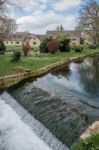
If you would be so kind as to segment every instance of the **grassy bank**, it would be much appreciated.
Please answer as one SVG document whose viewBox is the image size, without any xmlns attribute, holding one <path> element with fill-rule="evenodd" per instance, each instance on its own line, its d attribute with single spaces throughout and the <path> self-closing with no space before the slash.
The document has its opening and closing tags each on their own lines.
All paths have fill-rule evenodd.
<svg viewBox="0 0 99 150">
<path fill-rule="evenodd" d="M 80 53 L 77 53 L 73 51 L 64 53 L 48 54 L 40 54 L 36 56 L 31 55 L 31 56 L 26 57 L 22 57 L 20 61 L 18 62 L 12 62 L 11 59 L 12 61 L 12 56 L 2 55 L 0 57 L 0 76 L 6 76 L 4 75 L 14 74 L 16 72 L 16 68 L 19 67 L 25 67 L 27 69 L 31 69 L 35 70 L 41 68 L 45 66 L 56 62 L 61 60 L 65 58 L 71 58 L 77 56 L 81 56 L 85 54 L 87 55 L 89 54 L 93 54 L 97 52 L 99 52 L 99 49 L 94 49 L 96 50 L 88 50 L 84 52 Z"/>
<path fill-rule="evenodd" d="M 70 149 L 71 150 L 99 150 L 99 134 L 98 134 L 91 136 L 91 137 L 84 140 L 80 140 L 79 142 L 74 144 Z"/>
<path fill-rule="evenodd" d="M 22 51 L 22 46 L 18 45 L 6 45 L 6 51 L 10 52 L 11 51 L 17 50 L 18 51 Z M 32 48 L 31 46 L 32 50 L 36 51 L 37 50 L 40 48 L 37 46 L 32 46 Z"/>
</svg>

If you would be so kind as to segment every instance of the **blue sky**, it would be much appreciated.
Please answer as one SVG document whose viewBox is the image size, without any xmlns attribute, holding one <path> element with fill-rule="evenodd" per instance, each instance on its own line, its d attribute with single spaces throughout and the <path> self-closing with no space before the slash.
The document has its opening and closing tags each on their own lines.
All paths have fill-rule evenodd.
<svg viewBox="0 0 99 150">
<path fill-rule="evenodd" d="M 63 25 L 64 29 L 74 29 L 77 23 L 77 19 L 79 10 L 81 4 L 81 0 L 21 0 L 21 4 L 19 4 L 24 6 L 23 12 L 11 9 L 11 15 L 16 21 L 18 25 L 18 30 L 21 31 L 26 31 L 28 30 L 33 33 L 39 34 L 43 34 L 48 30 L 55 30 L 58 25 L 61 24 Z"/>
</svg>

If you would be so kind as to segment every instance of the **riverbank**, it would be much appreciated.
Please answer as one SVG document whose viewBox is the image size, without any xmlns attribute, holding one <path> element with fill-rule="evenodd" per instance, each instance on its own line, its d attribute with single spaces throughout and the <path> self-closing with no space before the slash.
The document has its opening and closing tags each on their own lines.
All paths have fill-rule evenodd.
<svg viewBox="0 0 99 150">
<path fill-rule="evenodd" d="M 92 123 L 92 125 L 90 125 L 87 129 L 80 137 L 80 141 L 78 141 L 78 143 L 73 144 L 73 147 L 72 145 L 71 150 L 80 150 L 78 149 L 83 150 L 85 149 L 90 150 L 90 149 L 97 150 L 99 147 L 99 121 L 95 121 L 97 122 Z"/>
<path fill-rule="evenodd" d="M 13 64 L 11 61 L 9 66 L 9 62 L 7 65 L 7 61 L 9 61 L 10 60 L 5 58 L 9 56 L 0 56 L 1 57 L 0 62 L 3 62 L 3 58 L 5 61 L 3 67 L 1 63 L 1 66 L 0 64 L 1 70 L 2 73 L 2 68 L 6 72 L 8 68 L 10 74 L 4 76 L 4 73 L 3 76 L 5 77 L 0 77 L 0 90 L 5 89 L 20 82 L 21 81 L 28 78 L 35 78 L 39 76 L 47 73 L 52 70 L 59 68 L 64 65 L 71 62 L 72 61 L 80 60 L 87 56 L 96 54 L 99 50 L 98 49 L 96 50 L 92 50 L 81 53 L 70 52 L 68 53 L 59 53 L 54 55 L 48 54 L 48 56 L 46 57 L 37 58 L 37 56 L 33 61 L 33 57 L 31 61 L 32 62 L 27 61 L 23 63 L 23 66 L 19 66 L 21 65 L 19 64 L 23 62 L 15 63 Z M 15 69 L 16 67 L 17 73 L 16 71 L 12 72 L 11 70 Z M 27 67 L 24 67 L 26 63 L 27 63 Z M 9 69 L 10 66 L 10 71 Z M 26 59 L 28 59 L 27 57 Z"/>
</svg>

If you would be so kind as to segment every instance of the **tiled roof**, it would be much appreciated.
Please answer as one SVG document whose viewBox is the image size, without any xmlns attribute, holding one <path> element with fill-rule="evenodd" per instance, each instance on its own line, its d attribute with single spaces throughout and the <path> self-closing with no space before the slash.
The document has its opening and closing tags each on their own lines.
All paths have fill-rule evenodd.
<svg viewBox="0 0 99 150">
<path fill-rule="evenodd" d="M 53 31 L 47 31 L 46 34 L 48 36 L 54 36 L 61 35 L 73 37 L 80 37 L 80 31 L 78 30 L 64 30 L 60 31 L 62 30 L 56 31 L 57 30 Z"/>
</svg>

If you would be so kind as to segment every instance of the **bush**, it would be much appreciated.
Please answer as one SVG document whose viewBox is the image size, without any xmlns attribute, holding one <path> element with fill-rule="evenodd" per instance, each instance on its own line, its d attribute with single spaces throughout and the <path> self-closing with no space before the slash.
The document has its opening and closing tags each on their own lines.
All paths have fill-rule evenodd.
<svg viewBox="0 0 99 150">
<path fill-rule="evenodd" d="M 22 50 L 23 49 L 24 56 L 27 56 L 29 51 L 30 51 L 31 48 L 29 43 L 25 43 L 27 44 L 23 44 Z"/>
<path fill-rule="evenodd" d="M 17 51 L 14 51 L 14 52 L 13 56 L 12 61 L 16 62 L 20 60 L 21 58 L 21 52 Z"/>
<path fill-rule="evenodd" d="M 98 150 L 99 148 L 99 135 L 97 134 L 98 135 L 93 135 L 93 136 L 84 140 L 80 140 L 79 142 L 72 145 L 70 149 L 71 150 Z"/>
<path fill-rule="evenodd" d="M 4 45 L 3 41 L 0 41 L 0 54 L 4 54 L 5 50 L 6 50 L 6 46 Z"/>
<path fill-rule="evenodd" d="M 40 47 L 40 52 L 43 53 L 48 53 L 48 48 L 47 43 L 48 45 L 48 39 L 45 39 L 41 42 Z"/>
<path fill-rule="evenodd" d="M 54 39 L 50 41 L 49 41 L 47 45 L 48 45 L 48 51 L 53 54 L 57 52 L 59 49 L 60 42 Z"/>
<path fill-rule="evenodd" d="M 70 39 L 62 39 L 62 41 L 60 43 L 60 47 L 59 48 L 61 52 L 69 52 L 70 50 Z"/>
<path fill-rule="evenodd" d="M 97 45 L 95 44 L 91 44 L 90 46 L 89 44 L 89 49 L 96 49 L 97 47 Z"/>
<path fill-rule="evenodd" d="M 72 49 L 76 50 L 74 51 L 77 52 L 81 53 L 83 50 L 83 46 L 79 45 L 80 46 L 76 46 Z"/>
</svg>

